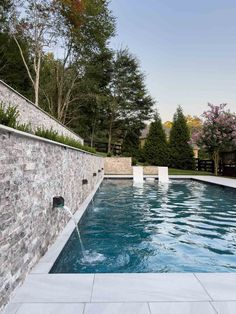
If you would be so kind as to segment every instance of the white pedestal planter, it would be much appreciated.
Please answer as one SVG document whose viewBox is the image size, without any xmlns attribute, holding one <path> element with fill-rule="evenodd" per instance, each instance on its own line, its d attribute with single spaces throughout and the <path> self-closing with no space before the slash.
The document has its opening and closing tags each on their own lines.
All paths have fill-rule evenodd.
<svg viewBox="0 0 236 314">
<path fill-rule="evenodd" d="M 133 166 L 133 182 L 136 183 L 143 183 L 143 167 L 141 166 Z"/>
<path fill-rule="evenodd" d="M 164 183 L 169 182 L 168 169 L 168 167 L 158 167 L 158 174 L 159 182 L 163 182 Z"/>
</svg>

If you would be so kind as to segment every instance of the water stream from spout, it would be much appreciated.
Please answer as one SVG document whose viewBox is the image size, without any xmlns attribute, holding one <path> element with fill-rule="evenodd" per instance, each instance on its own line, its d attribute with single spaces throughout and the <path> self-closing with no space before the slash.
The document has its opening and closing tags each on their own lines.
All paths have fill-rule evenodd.
<svg viewBox="0 0 236 314">
<path fill-rule="evenodd" d="M 70 209 L 66 206 L 64 206 L 64 208 L 69 215 L 73 221 L 75 226 L 76 232 L 77 232 L 80 244 L 82 253 L 84 258 L 85 255 L 85 251 L 83 243 L 81 237 L 77 222 L 75 219 L 75 218 Z"/>
<path fill-rule="evenodd" d="M 90 252 L 89 250 L 85 250 L 81 236 L 77 222 L 75 218 L 70 209 L 66 206 L 63 206 L 64 209 L 68 214 L 71 218 L 73 220 L 78 237 L 80 244 L 83 257 L 82 260 L 84 263 L 88 263 L 101 262 L 104 260 L 105 260 L 105 256 L 102 254 L 95 252 Z"/>
</svg>

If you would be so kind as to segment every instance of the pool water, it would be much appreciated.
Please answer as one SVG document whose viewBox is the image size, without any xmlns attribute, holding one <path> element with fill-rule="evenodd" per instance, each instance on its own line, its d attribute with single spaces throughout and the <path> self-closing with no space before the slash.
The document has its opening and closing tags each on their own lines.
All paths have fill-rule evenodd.
<svg viewBox="0 0 236 314">
<path fill-rule="evenodd" d="M 88 207 L 79 224 L 81 235 L 87 258 L 83 257 L 77 235 L 74 231 L 52 268 L 51 273 L 119 273 L 160 272 L 236 272 L 236 191 L 232 189 L 192 180 L 173 180 L 167 184 L 161 184 L 157 182 L 146 182 L 141 186 L 134 186 L 131 180 L 111 180 L 104 180 L 92 203 Z"/>
</svg>

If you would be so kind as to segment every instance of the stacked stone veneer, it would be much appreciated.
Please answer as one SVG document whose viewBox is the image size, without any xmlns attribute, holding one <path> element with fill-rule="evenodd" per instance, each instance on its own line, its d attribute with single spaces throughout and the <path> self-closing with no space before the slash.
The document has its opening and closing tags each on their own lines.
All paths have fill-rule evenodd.
<svg viewBox="0 0 236 314">
<path fill-rule="evenodd" d="M 1 282 L 0 293 L 1 297 L 0 308 L 7 302 L 12 291 L 21 282 L 32 267 L 46 251 L 48 247 L 54 240 L 69 220 L 63 211 L 52 209 L 52 200 L 54 196 L 62 195 L 65 199 L 65 203 L 75 212 L 78 207 L 89 194 L 103 175 L 103 171 L 98 171 L 103 169 L 103 159 L 97 156 L 61 145 L 53 144 L 46 140 L 27 135 L 23 135 L 19 132 L 12 129 L 0 126 L 0 223 L 1 254 L 0 267 L 0 274 Z M 82 185 L 82 179 L 88 179 L 88 185 Z"/>
<path fill-rule="evenodd" d="M 158 167 L 156 166 L 145 166 L 144 165 L 143 170 L 144 175 L 158 175 Z"/>
<path fill-rule="evenodd" d="M 132 163 L 132 158 L 130 157 L 106 157 L 105 160 L 104 164 L 105 174 L 108 175 L 131 175 L 133 174 Z M 154 175 L 154 176 L 158 175 L 158 167 L 156 166 L 144 166 L 143 169 L 143 174 L 146 175 Z"/>
<path fill-rule="evenodd" d="M 9 86 L 7 84 L 0 80 L 0 100 L 6 108 L 10 105 L 16 106 L 20 114 L 18 120 L 21 124 L 30 124 L 32 129 L 32 130 L 36 130 L 39 126 L 45 129 L 52 129 L 56 131 L 60 134 L 74 139 L 78 141 L 83 144 L 83 139 L 73 132 L 67 128 L 57 120 L 44 111 L 40 108 L 36 106 L 30 101 Z"/>
<path fill-rule="evenodd" d="M 104 164 L 104 168 L 105 174 L 110 175 L 131 175 L 133 174 L 132 165 L 132 158 L 130 157 L 106 157 L 105 160 Z"/>
</svg>

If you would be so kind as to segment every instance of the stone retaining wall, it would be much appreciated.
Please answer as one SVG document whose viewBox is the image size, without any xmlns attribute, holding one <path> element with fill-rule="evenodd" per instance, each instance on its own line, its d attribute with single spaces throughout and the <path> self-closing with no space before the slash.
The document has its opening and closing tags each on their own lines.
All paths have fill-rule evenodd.
<svg viewBox="0 0 236 314">
<path fill-rule="evenodd" d="M 144 175 L 158 175 L 158 167 L 156 166 L 145 166 L 144 165 L 143 170 Z"/>
<path fill-rule="evenodd" d="M 18 112 L 19 110 L 20 115 L 18 119 L 21 124 L 30 124 L 32 129 L 35 130 L 39 127 L 46 129 L 52 129 L 56 131 L 61 135 L 67 136 L 74 139 L 83 144 L 83 139 L 79 136 L 67 128 L 57 120 L 44 111 L 40 108 L 36 106 L 30 101 L 22 95 L 13 89 L 7 84 L 0 80 L 0 100 L 6 107 L 10 105 L 17 106 Z"/>
<path fill-rule="evenodd" d="M 106 157 L 104 163 L 104 171 L 106 175 L 131 175 L 133 174 L 132 165 L 132 158 L 130 157 Z"/>
<path fill-rule="evenodd" d="M 30 135 L 6 127 L 0 126 L 0 224 L 1 251 L 0 270 L 1 283 L 0 292 L 0 307 L 6 304 L 12 291 L 22 282 L 29 271 L 46 251 L 49 245 L 53 243 L 59 233 L 70 219 L 61 211 L 52 209 L 52 198 L 59 195 L 64 196 L 66 205 L 74 212 L 93 189 L 103 175 L 103 158 L 76 149 L 70 148 Z M 88 184 L 82 185 L 82 179 L 88 179 Z"/>
<path fill-rule="evenodd" d="M 131 175 L 133 174 L 132 163 L 132 158 L 130 157 L 106 157 L 104 163 L 104 170 L 106 175 Z M 143 174 L 146 175 L 158 175 L 158 167 L 156 166 L 144 166 L 143 169 Z"/>
</svg>

